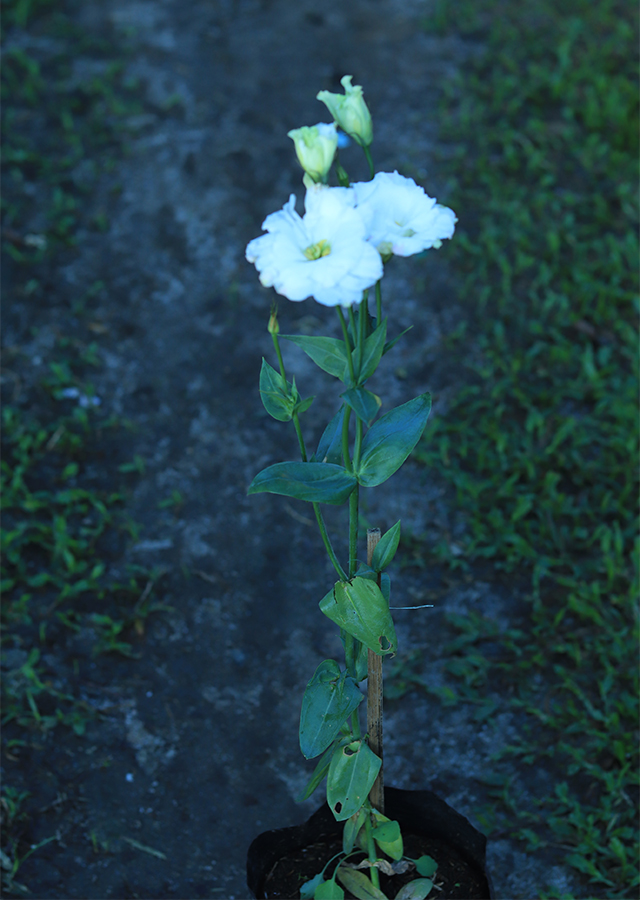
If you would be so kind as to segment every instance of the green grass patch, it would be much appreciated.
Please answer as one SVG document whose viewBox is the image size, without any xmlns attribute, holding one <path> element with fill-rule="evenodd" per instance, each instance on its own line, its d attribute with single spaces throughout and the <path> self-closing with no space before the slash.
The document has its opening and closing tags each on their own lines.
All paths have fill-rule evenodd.
<svg viewBox="0 0 640 900">
<path fill-rule="evenodd" d="M 463 1 L 454 8 L 440 3 L 424 28 L 442 33 L 452 30 L 481 43 L 484 49 L 444 91 L 441 138 L 449 145 L 440 165 L 453 184 L 447 201 L 461 218 L 447 255 L 460 280 L 467 319 L 449 340 L 451 355 L 463 361 L 471 334 L 477 353 L 467 367 L 468 383 L 419 446 L 416 457 L 449 480 L 466 521 L 466 535 L 453 547 L 445 538 L 434 554 L 454 568 L 480 561 L 529 581 L 531 598 L 530 617 L 520 630 L 504 634 L 498 624 L 474 616 L 452 622 L 461 635 L 447 668 L 460 679 L 462 695 L 481 702 L 483 688 L 506 677 L 514 685 L 513 704 L 527 711 L 532 728 L 510 752 L 537 766 L 547 757 L 567 775 L 522 826 L 530 848 L 537 828 L 548 827 L 545 838 L 566 849 L 566 859 L 606 897 L 629 897 L 638 885 L 636 807 L 638 756 L 637 708 L 638 584 L 637 182 L 638 118 L 636 9 L 622 3 L 490 2 L 482 5 Z M 484 655 L 486 641 L 501 642 L 501 654 Z"/>
</svg>

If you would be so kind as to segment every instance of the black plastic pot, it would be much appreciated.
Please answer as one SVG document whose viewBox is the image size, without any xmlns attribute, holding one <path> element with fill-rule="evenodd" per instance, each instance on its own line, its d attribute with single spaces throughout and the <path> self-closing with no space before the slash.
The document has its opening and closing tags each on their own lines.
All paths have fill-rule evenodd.
<svg viewBox="0 0 640 900">
<path fill-rule="evenodd" d="M 385 791 L 385 815 L 392 819 L 399 821 L 403 835 L 414 835 L 434 840 L 438 848 L 433 854 L 442 869 L 447 853 L 452 859 L 465 861 L 477 886 L 472 897 L 467 893 L 459 894 L 469 900 L 491 900 L 493 895 L 490 878 L 486 870 L 486 837 L 473 827 L 470 822 L 431 791 L 409 791 L 387 787 Z M 332 840 L 341 839 L 344 823 L 336 822 L 328 806 L 325 804 L 303 825 L 269 831 L 258 836 L 249 847 L 247 862 L 247 882 L 252 897 L 258 900 L 269 896 L 292 897 L 297 895 L 273 892 L 266 884 L 272 882 L 278 865 L 289 856 L 293 856 L 304 848 L 317 847 Z M 309 878 L 317 872 L 311 872 Z"/>
</svg>

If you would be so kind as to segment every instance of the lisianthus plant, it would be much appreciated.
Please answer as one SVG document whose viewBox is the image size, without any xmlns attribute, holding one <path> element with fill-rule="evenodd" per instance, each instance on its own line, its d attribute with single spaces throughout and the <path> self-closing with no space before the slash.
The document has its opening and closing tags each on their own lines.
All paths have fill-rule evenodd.
<svg viewBox="0 0 640 900">
<path fill-rule="evenodd" d="M 320 758 L 300 801 L 308 798 L 326 777 L 326 800 L 336 820 L 344 822 L 343 851 L 300 888 L 302 900 L 344 897 L 343 886 L 358 898 L 383 898 L 378 873 L 393 874 L 415 869 L 416 877 L 396 895 L 401 900 L 422 900 L 430 893 L 437 864 L 430 857 L 406 858 L 399 824 L 385 817 L 382 771 L 382 660 L 397 652 L 397 639 L 391 612 L 389 567 L 399 546 L 400 520 L 382 536 L 377 528 L 368 532 L 366 557 L 359 556 L 358 523 L 360 489 L 380 486 L 401 467 L 421 437 L 431 409 L 431 396 L 425 393 L 381 415 L 382 399 L 367 386 L 382 359 L 402 335 L 391 338 L 383 307 L 381 284 L 385 265 L 394 256 L 408 256 L 435 247 L 453 236 L 456 218 L 411 179 L 394 172 L 375 172 L 371 149 L 374 127 L 360 86 L 351 85 L 352 75 L 342 79 L 345 94 L 318 93 L 335 121 L 291 130 L 306 189 L 303 217 L 296 212 L 296 195 L 263 221 L 264 234 L 247 244 L 246 259 L 257 267 L 261 283 L 294 302 L 312 298 L 324 306 L 336 308 L 342 337 L 280 335 L 276 309 L 272 309 L 268 329 L 272 338 L 277 368 L 263 358 L 259 386 L 264 409 L 279 422 L 293 422 L 302 460 L 279 462 L 256 474 L 248 493 L 270 492 L 310 502 L 337 579 L 320 600 L 320 611 L 338 626 L 344 649 L 344 665 L 334 660 L 323 660 L 309 681 L 302 702 L 299 735 L 301 752 L 308 759 Z M 318 366 L 340 382 L 339 407 L 311 451 L 300 421 L 315 398 L 302 398 L 294 379 L 288 380 L 280 343 L 281 337 L 299 346 Z M 341 135 L 362 147 L 370 170 L 370 181 L 351 183 L 337 156 Z M 349 504 L 349 532 L 342 552 L 333 549 L 320 506 Z M 367 680 L 367 725 L 364 733 L 358 712 Z M 363 850 L 366 858 L 358 864 L 348 861 Z M 332 171 L 338 183 L 330 186 Z"/>
</svg>

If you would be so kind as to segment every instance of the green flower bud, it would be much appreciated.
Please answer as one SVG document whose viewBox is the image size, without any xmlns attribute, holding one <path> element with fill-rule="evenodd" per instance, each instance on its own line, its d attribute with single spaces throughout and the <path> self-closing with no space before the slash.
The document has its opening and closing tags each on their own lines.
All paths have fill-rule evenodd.
<svg viewBox="0 0 640 900">
<path fill-rule="evenodd" d="M 279 335 L 279 325 L 277 319 L 277 306 L 273 306 L 271 310 L 270 317 L 268 325 L 268 332 L 273 335 Z"/>
<path fill-rule="evenodd" d="M 294 141 L 297 157 L 305 172 L 314 183 L 325 183 L 334 158 L 337 146 L 337 132 L 335 123 L 319 123 L 318 125 L 310 127 L 305 126 L 288 132 L 288 136 Z"/>
<path fill-rule="evenodd" d="M 363 98 L 363 90 L 361 86 L 352 86 L 351 81 L 353 76 L 347 75 L 341 79 L 341 83 L 345 89 L 345 95 L 334 94 L 327 91 L 320 91 L 316 97 L 327 106 L 335 121 L 344 131 L 363 147 L 367 147 L 372 143 L 373 135 L 371 115 Z"/>
</svg>

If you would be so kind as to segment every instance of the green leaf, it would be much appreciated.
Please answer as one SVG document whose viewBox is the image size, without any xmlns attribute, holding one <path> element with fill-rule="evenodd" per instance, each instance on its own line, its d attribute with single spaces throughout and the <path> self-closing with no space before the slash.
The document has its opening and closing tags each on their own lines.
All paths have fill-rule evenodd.
<svg viewBox="0 0 640 900">
<path fill-rule="evenodd" d="M 395 860 L 402 859 L 404 850 L 400 827 L 398 821 L 389 820 L 378 814 L 375 820 L 386 819 L 380 825 L 373 830 L 373 835 L 374 839 L 382 851 Z"/>
<path fill-rule="evenodd" d="M 281 337 L 301 347 L 304 351 L 320 368 L 341 380 L 345 381 L 347 374 L 347 357 L 344 342 L 336 338 L 282 335 Z"/>
<path fill-rule="evenodd" d="M 387 413 L 369 429 L 363 440 L 359 468 L 356 474 L 360 484 L 366 487 L 373 487 L 384 482 L 399 469 L 416 445 L 424 430 L 431 408 L 431 397 L 427 392 Z"/>
<path fill-rule="evenodd" d="M 346 501 L 356 485 L 355 476 L 342 467 L 334 464 L 307 462 L 284 462 L 272 465 L 256 475 L 248 489 L 248 494 L 263 492 L 269 492 L 311 502 L 318 502 L 338 505 Z"/>
<path fill-rule="evenodd" d="M 313 878 L 301 885 L 300 890 L 300 900 L 314 900 L 314 896 L 316 889 L 323 883 L 323 872 L 320 872 Z"/>
<path fill-rule="evenodd" d="M 352 357 L 357 378 L 360 384 L 364 383 L 375 371 L 382 356 L 384 351 L 387 329 L 387 318 L 385 318 L 379 326 L 366 338 L 364 346 L 362 367 L 359 372 L 357 368 L 358 354 L 357 347 L 352 353 Z"/>
<path fill-rule="evenodd" d="M 319 885 L 314 894 L 314 900 L 344 900 L 344 892 L 340 886 L 336 883 L 334 878 Z"/>
<path fill-rule="evenodd" d="M 413 328 L 413 324 L 403 331 L 395 338 L 385 344 L 383 354 L 384 355 L 390 351 L 400 339 L 403 336 L 410 330 Z"/>
<path fill-rule="evenodd" d="M 320 608 L 325 615 L 348 633 L 352 635 L 380 656 L 390 653 L 395 653 L 397 645 L 396 633 L 388 604 L 376 582 L 357 576 L 350 581 L 338 581 L 330 591 L 320 600 Z"/>
<path fill-rule="evenodd" d="M 343 821 L 349 818 L 363 806 L 381 767 L 381 761 L 363 740 L 356 740 L 334 751 L 327 778 L 327 801 L 337 821 Z"/>
<path fill-rule="evenodd" d="M 366 645 L 357 640 L 343 629 L 341 629 L 340 636 L 345 648 L 345 662 L 348 674 L 352 676 L 357 683 L 363 681 L 368 676 L 368 649 Z"/>
<path fill-rule="evenodd" d="M 299 415 L 301 415 L 307 411 L 313 402 L 316 396 L 313 396 L 308 398 L 297 403 L 293 411 Z"/>
<path fill-rule="evenodd" d="M 399 520 L 395 525 L 384 534 L 374 549 L 371 566 L 377 572 L 382 572 L 390 564 L 394 557 L 399 544 L 401 528 L 401 521 Z"/>
<path fill-rule="evenodd" d="M 414 861 L 416 865 L 417 872 L 421 875 L 430 878 L 435 875 L 438 867 L 437 863 L 432 857 L 425 855 Z"/>
<path fill-rule="evenodd" d="M 291 420 L 294 408 L 300 399 L 297 391 L 294 386 L 284 380 L 280 374 L 263 358 L 259 382 L 259 389 L 262 402 L 265 409 L 276 420 L 284 422 Z"/>
<path fill-rule="evenodd" d="M 415 879 L 402 887 L 396 896 L 396 900 L 426 900 L 433 887 L 433 883 L 432 879 L 422 878 L 420 879 Z"/>
<path fill-rule="evenodd" d="M 337 873 L 337 877 L 352 894 L 358 900 L 387 900 L 386 896 L 380 889 L 375 887 L 370 880 L 363 872 L 339 866 Z"/>
<path fill-rule="evenodd" d="M 345 822 L 343 834 L 343 852 L 348 855 L 354 847 L 359 833 L 365 822 L 367 813 L 365 809 L 361 808 Z"/>
<path fill-rule="evenodd" d="M 322 781 L 327 774 L 333 753 L 337 747 L 333 743 L 324 753 L 320 759 L 305 790 L 300 793 L 296 799 L 296 802 L 302 802 L 310 797 Z M 348 742 L 347 740 L 342 740 L 339 745 L 340 746 Z"/>
<path fill-rule="evenodd" d="M 325 660 L 320 664 L 306 688 L 302 703 L 299 732 L 300 747 L 305 758 L 310 759 L 324 752 L 339 734 L 341 726 L 364 699 L 353 678 L 342 672 L 334 660 Z"/>
<path fill-rule="evenodd" d="M 342 458 L 342 429 L 346 408 L 343 403 L 339 410 L 326 427 L 321 437 L 315 454 L 311 461 L 326 462 L 334 464 L 339 464 Z"/>
<path fill-rule="evenodd" d="M 381 399 L 377 396 L 363 387 L 359 387 L 349 389 L 340 395 L 348 406 L 355 411 L 359 418 L 363 420 L 368 426 L 372 423 L 382 405 Z"/>
</svg>

